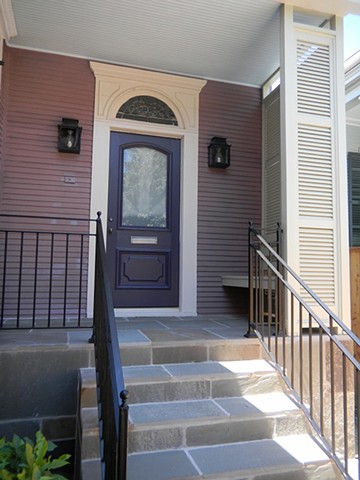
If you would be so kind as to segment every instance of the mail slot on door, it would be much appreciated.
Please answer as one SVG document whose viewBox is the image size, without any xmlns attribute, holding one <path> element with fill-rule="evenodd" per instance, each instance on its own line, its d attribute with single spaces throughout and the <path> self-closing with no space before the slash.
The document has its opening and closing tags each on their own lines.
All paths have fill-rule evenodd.
<svg viewBox="0 0 360 480">
<path fill-rule="evenodd" d="M 131 236 L 131 244 L 135 244 L 139 245 L 140 244 L 153 245 L 157 245 L 158 243 L 158 237 L 154 237 L 138 236 Z"/>
</svg>

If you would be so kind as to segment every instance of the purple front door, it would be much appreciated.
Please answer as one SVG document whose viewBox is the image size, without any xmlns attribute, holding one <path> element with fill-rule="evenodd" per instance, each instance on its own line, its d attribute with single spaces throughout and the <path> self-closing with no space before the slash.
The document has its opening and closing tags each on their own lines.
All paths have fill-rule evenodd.
<svg viewBox="0 0 360 480">
<path fill-rule="evenodd" d="M 178 307 L 179 291 L 179 212 L 180 190 L 180 140 L 158 137 L 111 132 L 110 143 L 110 163 L 109 182 L 107 256 L 113 292 L 114 303 L 117 308 L 165 307 Z"/>
</svg>

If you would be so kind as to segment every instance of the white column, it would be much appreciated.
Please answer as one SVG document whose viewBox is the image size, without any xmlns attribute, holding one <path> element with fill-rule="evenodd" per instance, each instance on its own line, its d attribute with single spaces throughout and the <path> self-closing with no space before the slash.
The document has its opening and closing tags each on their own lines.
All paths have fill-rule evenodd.
<svg viewBox="0 0 360 480">
<path fill-rule="evenodd" d="M 346 175 L 346 154 L 344 79 L 344 72 L 342 48 L 342 18 L 336 18 L 331 22 L 330 29 L 295 23 L 293 19 L 293 7 L 286 5 L 282 9 L 281 26 L 281 144 L 282 222 L 284 230 L 284 255 L 290 265 L 315 292 L 346 324 L 350 325 L 349 268 L 348 227 Z M 312 305 L 319 315 L 321 311 Z M 322 312 L 321 318 L 326 319 Z"/>
</svg>

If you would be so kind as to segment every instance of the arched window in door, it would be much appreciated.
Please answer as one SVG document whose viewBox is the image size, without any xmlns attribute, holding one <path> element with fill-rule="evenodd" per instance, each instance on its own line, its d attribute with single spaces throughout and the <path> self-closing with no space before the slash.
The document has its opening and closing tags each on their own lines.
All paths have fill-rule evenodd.
<svg viewBox="0 0 360 480">
<path fill-rule="evenodd" d="M 120 108 L 117 113 L 116 118 L 126 119 L 145 122 L 169 125 L 178 126 L 178 122 L 174 113 L 170 107 L 164 102 L 156 97 L 148 96 L 136 96 L 125 102 Z"/>
</svg>

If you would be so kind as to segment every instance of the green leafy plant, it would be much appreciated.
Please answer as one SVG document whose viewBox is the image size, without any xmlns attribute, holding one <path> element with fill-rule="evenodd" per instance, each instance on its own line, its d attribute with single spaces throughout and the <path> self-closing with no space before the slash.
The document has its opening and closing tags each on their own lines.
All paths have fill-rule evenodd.
<svg viewBox="0 0 360 480">
<path fill-rule="evenodd" d="M 63 454 L 58 458 L 53 460 L 51 456 L 46 457 L 47 452 L 51 452 L 57 447 L 54 443 L 46 440 L 45 436 L 39 431 L 36 434 L 36 441 L 35 443 L 30 439 L 26 437 L 22 438 L 14 434 L 12 441 L 6 441 L 5 437 L 0 439 L 0 480 L 67 480 L 64 476 L 51 472 L 68 464 L 70 456 L 69 454 Z"/>
</svg>

